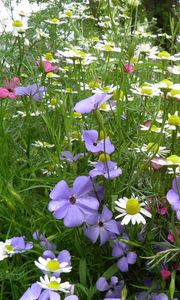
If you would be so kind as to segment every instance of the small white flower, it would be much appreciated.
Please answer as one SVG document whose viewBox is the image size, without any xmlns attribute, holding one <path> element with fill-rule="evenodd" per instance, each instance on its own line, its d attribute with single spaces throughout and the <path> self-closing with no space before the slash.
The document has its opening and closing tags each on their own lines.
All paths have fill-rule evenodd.
<svg viewBox="0 0 180 300">
<path fill-rule="evenodd" d="M 146 224 L 146 221 L 144 217 L 142 216 L 144 215 L 147 217 L 151 218 L 151 213 L 147 210 L 143 208 L 143 206 L 147 205 L 143 202 L 140 203 L 137 197 L 133 196 L 130 198 L 129 199 L 125 197 L 118 199 L 118 201 L 115 201 L 115 204 L 118 205 L 114 208 L 120 213 L 117 217 L 116 215 L 116 219 L 119 218 L 124 217 L 121 222 L 121 225 L 125 225 L 129 224 L 130 220 L 133 225 L 137 223 L 139 224 L 141 223 Z"/>
<path fill-rule="evenodd" d="M 49 278 L 48 275 L 45 275 L 43 279 L 43 277 L 40 277 L 40 282 L 37 282 L 42 288 L 57 291 L 61 291 L 65 293 L 69 293 L 69 292 L 71 288 L 71 284 L 68 282 L 61 283 L 61 278 L 57 278 L 53 276 Z"/>
<path fill-rule="evenodd" d="M 72 267 L 69 267 L 67 262 L 64 262 L 60 263 L 56 258 L 54 259 L 40 257 L 39 256 L 38 261 L 35 261 L 35 265 L 40 269 L 44 271 L 60 273 L 69 273 L 71 271 Z"/>
<path fill-rule="evenodd" d="M 159 146 L 157 143 L 149 142 L 151 143 L 145 144 L 141 147 L 134 148 L 134 150 L 138 153 L 142 152 L 143 153 L 147 153 L 148 157 L 154 156 L 159 157 L 163 157 L 167 155 L 170 151 L 166 149 L 166 147 Z"/>
</svg>

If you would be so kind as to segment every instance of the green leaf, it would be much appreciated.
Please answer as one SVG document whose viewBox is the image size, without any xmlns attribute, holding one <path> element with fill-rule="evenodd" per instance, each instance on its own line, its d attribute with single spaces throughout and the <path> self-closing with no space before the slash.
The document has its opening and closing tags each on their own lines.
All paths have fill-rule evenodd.
<svg viewBox="0 0 180 300">
<path fill-rule="evenodd" d="M 79 273 L 80 283 L 84 285 L 85 287 L 87 284 L 87 267 L 86 260 L 85 258 L 81 258 L 79 262 Z"/>
</svg>

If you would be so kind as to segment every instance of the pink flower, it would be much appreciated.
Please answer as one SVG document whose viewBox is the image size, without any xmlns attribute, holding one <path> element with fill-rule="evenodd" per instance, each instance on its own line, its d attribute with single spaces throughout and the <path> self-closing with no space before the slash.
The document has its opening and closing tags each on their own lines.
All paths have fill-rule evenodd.
<svg viewBox="0 0 180 300">
<path fill-rule="evenodd" d="M 59 68 L 58 66 L 52 66 L 50 62 L 45 60 L 46 61 L 42 61 L 43 65 L 43 70 L 46 74 L 47 73 L 60 69 Z M 37 60 L 39 61 L 36 61 L 36 63 L 41 69 L 41 61 Z"/>
<path fill-rule="evenodd" d="M 124 64 L 123 67 L 124 67 L 124 71 L 128 73 L 128 74 L 132 74 L 134 71 L 134 66 L 130 64 Z"/>
<path fill-rule="evenodd" d="M 0 98 L 6 98 L 15 99 L 16 97 L 16 96 L 13 92 L 9 92 L 8 89 L 0 87 Z"/>
<path fill-rule="evenodd" d="M 168 279 L 171 275 L 171 272 L 170 271 L 166 269 L 161 269 L 163 270 L 160 270 L 161 275 L 164 280 Z"/>
<path fill-rule="evenodd" d="M 166 215 L 168 212 L 167 202 L 166 199 L 164 199 L 159 201 L 158 200 L 157 207 L 157 211 L 159 215 Z"/>
<path fill-rule="evenodd" d="M 4 85 L 4 88 L 11 92 L 17 87 L 20 85 L 20 79 L 17 77 L 13 77 L 12 80 L 5 80 L 3 81 Z"/>
<path fill-rule="evenodd" d="M 168 235 L 168 240 L 171 241 L 174 245 L 175 243 L 175 241 L 174 234 L 171 230 Z M 176 229 L 177 234 L 177 238 L 180 239 L 180 229 Z"/>
</svg>

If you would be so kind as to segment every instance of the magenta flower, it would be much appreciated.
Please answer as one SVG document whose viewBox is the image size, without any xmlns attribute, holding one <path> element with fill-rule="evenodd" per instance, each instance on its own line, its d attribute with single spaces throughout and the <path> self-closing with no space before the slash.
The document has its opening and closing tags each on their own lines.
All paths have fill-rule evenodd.
<svg viewBox="0 0 180 300">
<path fill-rule="evenodd" d="M 0 87 L 0 98 L 6 98 L 15 99 L 16 97 L 15 93 L 9 91 L 8 89 Z"/>
<path fill-rule="evenodd" d="M 172 185 L 172 189 L 169 190 L 166 196 L 168 201 L 170 204 L 172 208 L 176 213 L 177 219 L 180 220 L 180 176 L 177 176 L 176 179 L 173 180 Z"/>
<path fill-rule="evenodd" d="M 124 66 L 124 71 L 130 74 L 132 74 L 134 71 L 134 66 L 130 64 L 124 64 L 123 68 Z"/>
<path fill-rule="evenodd" d="M 4 85 L 4 89 L 5 87 L 8 91 L 13 92 L 15 88 L 19 86 L 20 84 L 20 79 L 17 77 L 13 77 L 13 79 L 9 80 L 5 80 L 3 81 Z"/>
<path fill-rule="evenodd" d="M 86 176 L 78 176 L 75 181 L 72 188 L 69 188 L 67 184 L 64 180 L 60 181 L 54 188 L 50 194 L 50 198 L 53 200 L 49 204 L 49 211 L 53 212 L 53 216 L 57 219 L 64 219 L 64 225 L 68 227 L 75 227 L 81 225 L 85 221 L 85 217 L 96 212 L 99 206 L 98 200 L 94 197 L 90 195 L 93 189 L 92 183 L 90 177 Z"/>
<path fill-rule="evenodd" d="M 122 170 L 121 169 L 117 167 L 117 163 L 113 162 L 109 160 L 105 161 L 107 162 L 98 162 L 94 164 L 94 169 L 89 172 L 90 177 L 94 178 L 95 177 L 100 175 L 106 178 L 107 179 L 113 179 L 121 175 L 122 174 Z"/>
<path fill-rule="evenodd" d="M 59 69 L 59 67 L 57 66 L 52 66 L 52 64 L 48 61 L 44 60 L 46 61 L 42 61 L 43 66 L 45 73 L 48 73 Z M 39 66 L 41 66 L 41 61 L 39 60 L 35 62 L 37 63 L 36 64 Z"/>
<path fill-rule="evenodd" d="M 105 102 L 109 100 L 112 96 L 113 95 L 109 95 L 106 93 L 97 93 L 99 94 L 94 94 L 94 95 L 87 98 L 75 104 L 74 111 L 78 112 L 82 114 L 89 113 L 98 108 Z"/>
<path fill-rule="evenodd" d="M 84 233 L 94 244 L 97 240 L 99 236 L 100 238 L 100 245 L 102 245 L 106 243 L 107 241 L 111 239 L 111 235 L 112 233 L 119 234 L 119 230 L 117 224 L 118 223 L 114 220 L 112 220 L 112 213 L 104 204 L 103 209 L 101 214 L 97 213 L 94 214 L 88 218 L 87 218 L 86 222 L 87 222 L 89 226 L 88 227 L 84 229 Z"/>
<path fill-rule="evenodd" d="M 19 87 L 15 88 L 15 94 L 18 96 L 27 96 L 32 97 L 35 101 L 39 101 L 43 96 L 44 95 L 45 87 L 43 86 L 39 86 L 36 84 L 32 84 L 32 85 L 25 87 Z"/>
<path fill-rule="evenodd" d="M 113 151 L 114 153 L 114 145 L 111 143 L 109 138 L 104 139 L 100 140 L 98 140 L 98 132 L 95 130 L 83 130 L 83 137 L 85 144 L 87 150 L 93 153 L 102 152 L 106 152 L 104 153 L 111 154 Z"/>
</svg>

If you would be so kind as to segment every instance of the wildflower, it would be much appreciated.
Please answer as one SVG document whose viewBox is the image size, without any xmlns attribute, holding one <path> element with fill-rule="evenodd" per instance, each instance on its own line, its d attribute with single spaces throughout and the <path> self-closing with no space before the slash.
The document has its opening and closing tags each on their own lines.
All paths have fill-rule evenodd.
<svg viewBox="0 0 180 300">
<path fill-rule="evenodd" d="M 107 43 L 107 41 L 101 42 L 103 41 L 99 41 L 94 47 L 96 49 L 100 51 L 111 52 L 119 52 L 117 53 L 121 52 L 121 49 L 119 47 L 115 47 L 114 44 L 114 43 L 108 41 Z"/>
<path fill-rule="evenodd" d="M 161 275 L 164 280 L 168 279 L 171 275 L 171 272 L 169 270 L 165 269 L 161 269 L 160 272 Z"/>
<path fill-rule="evenodd" d="M 33 234 L 33 238 L 34 240 L 38 240 L 39 241 L 41 246 L 47 250 L 56 250 L 56 245 L 52 243 L 51 243 L 47 240 L 43 234 L 39 233 L 39 232 L 37 229 Z"/>
<path fill-rule="evenodd" d="M 128 73 L 128 74 L 132 74 L 134 71 L 134 66 L 130 64 L 124 64 L 123 68 L 124 66 L 124 71 Z"/>
<path fill-rule="evenodd" d="M 107 179 L 113 179 L 121 175 L 122 174 L 122 170 L 121 169 L 117 167 L 117 163 L 113 162 L 109 160 L 102 162 L 93 163 L 94 169 L 89 172 L 89 175 L 93 178 L 99 175 L 101 175 L 105 177 Z"/>
<path fill-rule="evenodd" d="M 13 79 L 9 80 L 5 80 L 3 81 L 4 85 L 4 88 L 8 90 L 9 92 L 13 92 L 15 88 L 19 86 L 20 84 L 20 79 L 17 77 L 13 77 Z"/>
<path fill-rule="evenodd" d="M 151 97 L 160 95 L 161 92 L 160 91 L 155 85 L 152 85 L 148 83 L 145 84 L 139 87 L 132 85 L 133 88 L 130 90 L 135 94 L 136 94 L 144 96 Z"/>
<path fill-rule="evenodd" d="M 60 291 L 66 293 L 68 293 L 71 287 L 71 284 L 68 282 L 61 283 L 61 278 L 57 278 L 53 276 L 49 278 L 48 275 L 45 275 L 43 279 L 43 277 L 40 277 L 40 282 L 36 282 L 44 289 L 48 289 L 52 291 Z"/>
<path fill-rule="evenodd" d="M 39 86 L 36 84 L 34 84 L 29 86 L 23 87 L 19 87 L 15 88 L 15 94 L 18 96 L 29 96 L 31 97 L 36 101 L 40 100 L 43 96 L 45 89 L 45 87 L 43 86 Z"/>
<path fill-rule="evenodd" d="M 132 6 L 135 7 L 139 6 L 141 3 L 141 1 L 139 0 L 127 0 L 127 3 Z"/>
<path fill-rule="evenodd" d="M 176 234 L 173 233 L 173 231 L 170 231 L 168 235 L 168 240 L 170 241 L 174 244 L 176 244 L 175 236 L 177 240 L 180 240 L 180 229 L 176 229 Z"/>
<path fill-rule="evenodd" d="M 126 225 L 131 221 L 133 225 L 137 223 L 139 224 L 141 223 L 146 224 L 146 221 L 142 214 L 146 216 L 147 217 L 151 218 L 151 216 L 152 216 L 150 212 L 143 208 L 146 204 L 143 202 L 140 203 L 137 197 L 132 196 L 132 197 L 128 199 L 129 198 L 124 197 L 117 200 L 119 201 L 115 201 L 116 206 L 117 205 L 115 208 L 119 213 L 122 213 L 115 218 L 119 218 L 124 217 L 121 223 L 122 225 Z"/>
<path fill-rule="evenodd" d="M 173 180 L 172 185 L 172 189 L 169 190 L 166 196 L 168 201 L 170 204 L 172 208 L 176 213 L 177 219 L 180 220 L 180 176 L 178 176 Z"/>
<path fill-rule="evenodd" d="M 144 152 L 142 153 L 147 153 L 147 155 L 151 157 L 152 156 L 163 157 L 169 153 L 170 151 L 166 149 L 166 147 L 159 146 L 157 143 L 149 142 L 151 143 L 145 144 L 140 148 L 141 147 L 135 147 L 134 149 L 137 153 Z"/>
<path fill-rule="evenodd" d="M 137 258 L 137 254 L 134 252 L 129 251 L 129 247 L 126 244 L 119 241 L 116 241 L 113 246 L 112 252 L 112 256 L 115 257 L 120 257 L 117 263 L 117 267 L 119 268 L 121 272 L 127 272 L 129 268 L 129 264 L 132 265 L 136 263 Z"/>
<path fill-rule="evenodd" d="M 41 67 L 42 70 L 46 73 L 48 73 L 59 69 L 59 67 L 57 66 L 52 66 L 52 65 L 49 61 L 45 60 L 46 61 L 38 61 L 40 60 L 36 61 L 37 66 Z"/>
<path fill-rule="evenodd" d="M 118 277 L 114 276 L 112 276 L 109 283 L 107 281 L 105 277 L 101 277 L 97 280 L 96 285 L 97 290 L 101 291 L 102 292 L 107 291 L 105 296 L 105 300 L 107 298 L 114 299 L 119 298 L 121 296 L 121 292 L 123 288 L 124 284 L 124 282 L 123 280 L 119 281 Z"/>
<path fill-rule="evenodd" d="M 72 155 L 74 154 L 70 151 L 62 151 L 61 153 L 60 160 L 66 161 L 70 163 L 77 162 L 75 161 L 79 160 L 80 157 L 84 156 L 84 153 L 79 153 L 75 155 Z"/>
<path fill-rule="evenodd" d="M 167 68 L 168 72 L 169 72 L 176 75 L 180 75 L 180 65 L 176 65 L 178 66 L 170 66 Z"/>
<path fill-rule="evenodd" d="M 104 139 L 100 140 L 98 140 L 98 132 L 95 130 L 83 130 L 83 137 L 85 144 L 87 150 L 93 153 L 101 152 L 105 152 L 109 154 L 111 154 L 113 151 L 114 153 L 114 146 L 110 141 L 108 137 Z"/>
<path fill-rule="evenodd" d="M 53 214 L 55 218 L 60 219 L 64 218 L 64 222 L 65 226 L 70 227 L 75 227 L 81 225 L 85 220 L 85 216 L 96 212 L 98 208 L 99 204 L 98 200 L 93 196 L 88 195 L 93 189 L 92 183 L 90 177 L 86 176 L 78 176 L 75 181 L 72 188 L 69 188 L 66 182 L 63 180 L 58 183 L 50 193 L 50 198 L 53 200 L 49 204 L 49 210 L 54 212 Z"/>
<path fill-rule="evenodd" d="M 9 91 L 8 89 L 0 87 L 0 98 L 6 98 L 15 99 L 16 97 L 15 93 Z"/>
<path fill-rule="evenodd" d="M 48 251 L 48 250 L 43 253 L 43 256 L 38 258 L 38 261 L 35 261 L 35 265 L 41 270 L 47 272 L 52 272 L 59 275 L 59 274 L 64 273 L 68 273 L 70 272 L 72 268 L 69 266 L 70 260 L 70 255 L 68 251 L 66 250 L 60 252 L 57 258 L 55 256 L 52 251 Z"/>
<path fill-rule="evenodd" d="M 9 239 L 4 242 L 0 242 L 0 261 L 4 259 L 5 258 L 10 257 L 15 254 L 22 253 L 26 251 L 31 249 L 33 246 L 34 245 L 30 242 L 31 243 L 25 243 L 24 237 L 14 237 L 10 239 Z"/>
<path fill-rule="evenodd" d="M 81 113 L 81 114 L 88 113 L 92 112 L 92 111 L 97 109 L 98 108 L 105 102 L 109 100 L 112 96 L 113 95 L 109 95 L 106 93 L 98 93 L 100 94 L 96 94 L 85 99 L 80 101 L 81 102 L 76 103 L 75 107 L 74 108 L 75 111 Z"/>
<path fill-rule="evenodd" d="M 34 300 L 39 299 L 39 298 L 41 294 L 42 288 L 38 283 L 33 283 L 31 287 L 27 289 L 27 290 L 19 300 Z"/>
<path fill-rule="evenodd" d="M 50 144 L 44 141 L 40 142 L 42 141 L 34 141 L 34 143 L 32 143 L 32 147 L 33 146 L 37 148 L 40 148 L 49 149 L 54 147 L 54 144 Z"/>
<path fill-rule="evenodd" d="M 117 224 L 115 220 L 112 220 L 112 213 L 104 204 L 103 209 L 101 214 L 97 213 L 96 213 L 91 217 L 87 218 L 86 222 L 88 223 L 88 228 L 87 226 L 84 230 L 84 233 L 94 244 L 97 240 L 99 236 L 100 238 L 100 245 L 102 245 L 106 243 L 110 238 L 111 240 L 111 233 L 119 234 L 119 230 Z"/>
<path fill-rule="evenodd" d="M 12 25 L 13 27 L 17 27 L 18 28 L 23 27 L 23 25 L 22 21 L 18 20 L 14 20 L 16 21 L 13 21 Z"/>
</svg>

